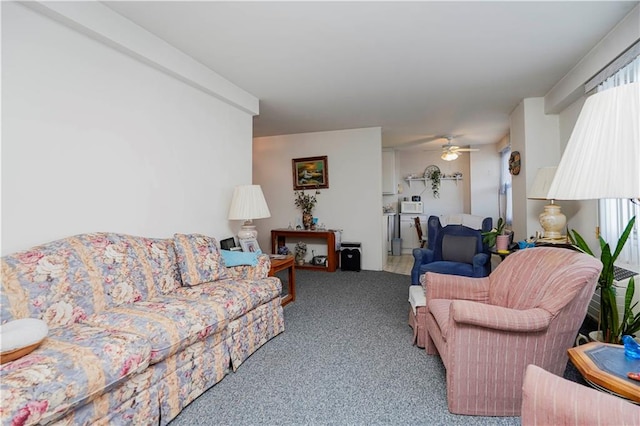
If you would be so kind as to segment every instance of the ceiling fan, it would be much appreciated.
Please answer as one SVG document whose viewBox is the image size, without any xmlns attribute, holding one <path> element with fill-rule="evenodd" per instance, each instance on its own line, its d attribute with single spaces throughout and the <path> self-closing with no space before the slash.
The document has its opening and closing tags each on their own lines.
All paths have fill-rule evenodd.
<svg viewBox="0 0 640 426">
<path fill-rule="evenodd" d="M 458 146 L 452 144 L 453 136 L 446 136 L 448 143 L 442 146 L 443 150 L 441 158 L 446 161 L 452 161 L 458 158 L 460 152 L 468 152 L 479 151 L 479 149 L 465 148 L 461 148 Z"/>
</svg>

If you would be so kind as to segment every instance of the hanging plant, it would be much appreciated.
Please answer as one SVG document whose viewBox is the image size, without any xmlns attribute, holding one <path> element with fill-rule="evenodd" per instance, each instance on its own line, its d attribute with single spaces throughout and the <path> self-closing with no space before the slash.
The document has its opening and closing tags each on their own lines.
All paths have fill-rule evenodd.
<svg viewBox="0 0 640 426">
<path fill-rule="evenodd" d="M 439 198 L 439 191 L 441 180 L 441 173 L 439 169 L 438 169 L 431 171 L 428 177 L 431 181 L 431 187 L 433 194 L 434 198 Z"/>
</svg>

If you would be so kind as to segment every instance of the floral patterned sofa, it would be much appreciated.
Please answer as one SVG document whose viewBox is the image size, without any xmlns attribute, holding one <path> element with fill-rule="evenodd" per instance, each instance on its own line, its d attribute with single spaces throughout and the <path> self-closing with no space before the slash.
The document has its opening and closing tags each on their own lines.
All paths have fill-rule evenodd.
<svg viewBox="0 0 640 426">
<path fill-rule="evenodd" d="M 267 277 L 270 265 L 268 255 L 260 255 L 256 266 L 225 267 L 215 240 L 206 236 L 177 234 L 171 239 L 155 239 L 111 233 L 93 233 L 69 237 L 1 258 L 2 284 L 0 298 L 1 323 L 23 318 L 44 319 L 49 328 L 48 336 L 38 348 L 21 358 L 0 366 L 1 425 L 44 424 L 167 424 L 188 404 L 238 366 L 264 343 L 284 330 L 283 312 L 280 303 L 281 283 L 277 277 Z"/>
</svg>

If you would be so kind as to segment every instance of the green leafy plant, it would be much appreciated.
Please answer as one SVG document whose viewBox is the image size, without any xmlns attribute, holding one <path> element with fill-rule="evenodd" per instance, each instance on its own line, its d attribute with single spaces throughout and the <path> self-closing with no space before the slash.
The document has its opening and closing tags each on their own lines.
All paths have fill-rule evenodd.
<svg viewBox="0 0 640 426">
<path fill-rule="evenodd" d="M 623 315 L 621 321 L 616 300 L 616 289 L 614 285 L 614 263 L 621 252 L 633 228 L 635 221 L 635 216 L 629 222 L 620 237 L 612 254 L 610 246 L 602 237 L 598 237 L 601 250 L 600 258 L 603 268 L 598 280 L 598 287 L 601 293 L 599 327 L 602 332 L 603 341 L 609 343 L 620 343 L 623 335 L 632 335 L 640 330 L 640 313 L 633 313 L 637 303 L 631 305 L 635 289 L 635 285 L 633 277 L 629 280 L 625 295 L 625 302 Z M 572 230 L 568 233 L 571 244 L 579 250 L 592 256 L 596 257 L 580 234 L 576 230 Z"/>
<path fill-rule="evenodd" d="M 483 241 L 488 247 L 492 247 L 496 244 L 496 240 L 498 235 L 504 235 L 506 222 L 501 216 L 498 220 L 496 227 L 489 231 L 484 232 L 481 234 L 483 237 Z"/>
</svg>

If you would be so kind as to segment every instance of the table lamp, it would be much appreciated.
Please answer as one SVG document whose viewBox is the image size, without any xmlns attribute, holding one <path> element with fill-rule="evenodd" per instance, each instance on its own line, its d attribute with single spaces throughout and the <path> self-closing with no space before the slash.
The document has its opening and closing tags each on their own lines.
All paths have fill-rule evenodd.
<svg viewBox="0 0 640 426">
<path fill-rule="evenodd" d="M 634 199 L 640 197 L 640 82 L 622 85 L 602 91 L 587 98 L 584 104 L 560 162 L 548 193 L 548 197 L 566 200 L 610 199 Z M 613 259 L 603 270 L 600 279 L 600 317 L 603 335 L 608 342 L 619 325 L 615 323 L 620 317 L 613 286 L 614 270 L 612 263 L 616 259 L 609 254 L 608 259 Z M 608 262 L 606 257 L 601 259 L 604 263 Z"/>
<path fill-rule="evenodd" d="M 615 87 L 590 96 L 586 100 L 556 171 L 555 176 L 547 194 L 550 199 L 578 200 L 614 198 L 621 199 L 632 199 L 640 197 L 640 81 Z"/>
<path fill-rule="evenodd" d="M 258 234 L 251 220 L 270 217 L 270 212 L 262 191 L 260 185 L 239 185 L 234 188 L 234 190 L 228 216 L 228 220 L 243 220 L 244 222 L 238 234 L 238 239 L 256 239 Z"/>
<path fill-rule="evenodd" d="M 543 167 L 538 170 L 531 188 L 528 195 L 528 199 L 539 200 L 550 200 L 550 204 L 544 205 L 544 210 L 539 216 L 540 224 L 544 231 L 543 238 L 553 240 L 567 238 L 561 234 L 566 224 L 566 217 L 561 211 L 561 207 L 555 203 L 554 199 L 549 197 L 548 193 L 556 171 L 557 167 Z"/>
</svg>

